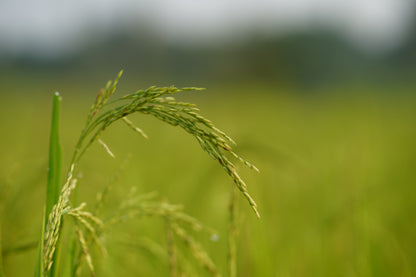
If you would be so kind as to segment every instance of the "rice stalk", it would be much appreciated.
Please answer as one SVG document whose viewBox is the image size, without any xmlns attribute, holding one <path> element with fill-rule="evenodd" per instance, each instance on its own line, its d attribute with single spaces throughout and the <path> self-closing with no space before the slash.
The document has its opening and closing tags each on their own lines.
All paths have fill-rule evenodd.
<svg viewBox="0 0 416 277">
<path fill-rule="evenodd" d="M 237 223 L 238 210 L 237 205 L 237 190 L 234 188 L 232 188 L 229 207 L 229 242 L 228 240 L 229 248 L 228 258 L 229 276 L 232 277 L 237 277 L 237 253 L 236 244 L 238 232 Z"/>
<path fill-rule="evenodd" d="M 44 250 L 43 257 L 43 261 L 44 273 L 48 272 L 51 268 L 53 263 L 53 257 L 59 237 L 60 229 L 63 215 L 70 210 L 69 204 L 69 198 L 71 191 L 75 188 L 77 179 L 73 179 L 72 175 L 73 167 L 68 177 L 67 181 L 63 187 L 57 204 L 53 206 L 53 208 L 49 216 L 48 222 L 46 226 L 43 243 Z"/>
<path fill-rule="evenodd" d="M 59 130 L 60 108 L 62 99 L 57 91 L 53 98 L 53 102 L 52 117 L 49 150 L 49 161 L 47 185 L 46 198 L 46 207 L 44 213 L 47 215 L 51 214 L 54 206 L 58 201 L 61 184 L 62 158 L 62 152 L 59 139 Z M 40 243 L 38 253 L 35 272 L 35 276 L 42 276 L 48 271 L 44 271 L 45 267 L 44 258 L 44 243 Z M 59 233 L 57 231 L 52 253 L 50 258 L 51 262 L 51 267 L 53 263 L 55 266 L 51 271 L 46 274 L 49 276 L 56 276 L 58 269 L 59 254 L 55 253 L 56 245 L 59 245 Z M 41 237 L 43 242 L 45 227 L 47 223 L 44 215 L 42 222 L 43 227 Z"/>
<path fill-rule="evenodd" d="M 122 221 L 136 217 L 142 218 L 145 217 L 155 217 L 163 219 L 165 223 L 166 251 L 165 257 L 169 267 L 170 276 L 184 276 L 180 269 L 184 261 L 180 260 L 181 264 L 179 264 L 179 249 L 177 249 L 174 237 L 177 236 L 183 241 L 191 253 L 202 267 L 207 269 L 212 275 L 217 276 L 217 270 L 208 255 L 196 241 L 191 237 L 189 233 L 185 231 L 184 227 L 187 227 L 194 231 L 200 231 L 205 230 L 212 236 L 217 236 L 215 231 L 206 227 L 196 219 L 183 212 L 183 205 L 172 205 L 165 200 L 161 201 L 155 201 L 157 194 L 153 192 L 142 195 L 137 195 L 134 186 L 120 204 L 118 210 L 109 218 L 105 221 L 103 230 L 107 230 L 110 226 Z"/>
<path fill-rule="evenodd" d="M 62 163 L 62 150 L 60 144 L 59 136 L 60 118 L 60 108 L 62 100 L 58 92 L 56 92 L 54 96 L 52 121 L 51 128 L 50 141 L 48 177 L 47 188 L 46 214 L 50 213 L 53 206 L 57 203 L 59 196 L 59 191 L 61 187 Z M 48 275 L 51 277 L 53 276 L 57 276 L 59 272 L 60 250 L 61 239 L 59 235 L 56 243 L 57 247 L 57 250 L 54 254 L 52 259 L 53 261 L 52 267 Z"/>
<path fill-rule="evenodd" d="M 49 214 L 56 203 L 58 199 L 61 182 L 62 158 L 62 152 L 59 140 L 59 128 L 60 108 L 62 99 L 58 92 L 55 92 L 53 100 L 53 106 L 51 128 L 49 150 L 49 163 L 48 174 L 47 187 L 46 210 L 46 214 Z"/>
<path fill-rule="evenodd" d="M 260 217 L 256 203 L 249 193 L 246 185 L 237 172 L 234 165 L 227 156 L 231 156 L 256 171 L 255 167 L 232 151 L 230 144 L 235 144 L 233 140 L 223 132 L 214 126 L 212 122 L 197 113 L 198 109 L 193 104 L 178 102 L 171 96 L 182 91 L 200 91 L 204 89 L 189 87 L 180 89 L 173 86 L 169 87 L 151 87 L 147 89 L 138 91 L 112 101 L 108 101 L 116 90 L 116 86 L 121 75 L 122 70 L 114 81 L 109 81 L 104 89 L 100 90 L 88 114 L 87 119 L 74 150 L 66 180 L 58 198 L 48 214 L 48 218 L 43 241 L 44 252 L 42 260 L 44 272 L 48 273 L 55 261 L 54 256 L 59 238 L 63 215 L 71 212 L 74 217 L 74 211 L 69 204 L 69 198 L 76 184 L 76 180 L 73 176 L 80 160 L 93 143 L 100 140 L 103 132 L 115 122 L 121 119 L 131 128 L 145 136 L 142 130 L 125 117 L 135 113 L 150 115 L 168 124 L 181 127 L 185 131 L 193 136 L 198 142 L 203 150 L 211 157 L 216 160 L 230 177 L 235 185 L 246 199 L 257 216 Z M 175 214 L 180 208 L 170 205 L 156 205 L 147 203 L 142 205 L 140 210 L 132 211 L 129 217 L 138 214 L 149 216 L 153 215 L 164 216 Z M 85 220 L 85 215 L 78 212 L 75 217 L 93 234 L 94 227 Z M 177 227 L 174 232 L 179 236 L 184 235 L 181 228 Z M 191 241 L 187 241 L 193 251 L 198 248 Z M 206 261 L 204 266 L 214 273 L 210 263 Z M 113 155 L 106 144 L 101 142 L 108 154 Z M 182 216 L 182 220 L 191 222 L 188 217 Z M 55 156 L 59 156 L 59 151 L 54 149 Z M 58 180 L 58 177 L 51 177 L 51 180 Z M 115 217 L 113 221 L 124 219 Z M 57 167 L 61 163 L 56 163 Z"/>
</svg>

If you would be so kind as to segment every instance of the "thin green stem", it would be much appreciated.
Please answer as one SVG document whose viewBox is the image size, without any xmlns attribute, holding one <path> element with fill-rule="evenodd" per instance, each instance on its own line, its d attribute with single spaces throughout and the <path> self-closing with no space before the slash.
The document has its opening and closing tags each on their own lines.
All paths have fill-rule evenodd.
<svg viewBox="0 0 416 277">
<path fill-rule="evenodd" d="M 230 199 L 229 210 L 229 251 L 228 255 L 229 275 L 231 277 L 237 277 L 237 253 L 236 244 L 238 233 L 237 219 L 238 215 L 237 200 L 238 202 L 238 192 L 237 190 L 233 185 Z"/>
<path fill-rule="evenodd" d="M 52 208 L 56 203 L 59 197 L 61 185 L 62 154 L 61 148 L 59 140 L 59 125 L 60 113 L 61 99 L 60 94 L 56 92 L 53 99 L 53 106 L 51 128 L 50 138 L 49 153 L 49 162 L 48 175 L 47 186 L 46 209 L 46 213 L 48 216 L 52 209 Z"/>
</svg>

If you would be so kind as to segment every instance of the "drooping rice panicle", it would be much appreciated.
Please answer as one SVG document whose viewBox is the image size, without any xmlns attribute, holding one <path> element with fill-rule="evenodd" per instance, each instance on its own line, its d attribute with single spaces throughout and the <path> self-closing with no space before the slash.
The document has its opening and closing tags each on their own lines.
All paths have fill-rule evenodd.
<svg viewBox="0 0 416 277">
<path fill-rule="evenodd" d="M 99 141 L 110 155 L 114 156 L 108 147 L 101 139 L 102 133 L 110 126 L 121 119 L 131 128 L 143 136 L 147 137 L 143 131 L 132 123 L 127 117 L 132 114 L 139 113 L 149 115 L 173 126 L 178 126 L 195 138 L 202 148 L 211 158 L 215 159 L 231 178 L 234 184 L 246 199 L 257 216 L 260 217 L 256 203 L 249 193 L 247 186 L 237 172 L 234 165 L 228 157 L 234 158 L 254 170 L 258 171 L 256 167 L 237 155 L 229 144 L 236 144 L 233 140 L 222 131 L 215 127 L 213 123 L 199 114 L 195 105 L 183 102 L 177 102 L 172 95 L 183 91 L 200 91 L 204 89 L 189 87 L 180 89 L 173 86 L 169 87 L 150 87 L 111 101 L 111 97 L 115 92 L 118 81 L 122 74 L 122 70 L 113 82 L 108 82 L 105 88 L 100 91 L 88 114 L 87 119 L 75 148 L 67 178 L 56 203 L 49 214 L 45 231 L 43 244 L 44 248 L 43 259 L 44 270 L 48 273 L 53 263 L 53 256 L 59 235 L 62 216 L 66 213 L 72 213 L 94 237 L 94 228 L 87 220 L 97 223 L 89 214 L 78 209 L 72 209 L 69 204 L 69 197 L 76 184 L 76 179 L 72 177 L 79 161 L 94 142 Z M 188 223 L 195 229 L 199 229 L 199 224 L 188 217 L 177 212 L 182 208 L 171 204 L 160 205 L 141 201 L 140 209 L 128 211 L 131 214 L 119 214 L 110 221 L 111 223 L 120 220 L 127 216 L 144 215 L 149 216 L 153 215 L 168 216 L 177 215 L 176 221 Z M 211 272 L 215 272 L 207 261 L 205 265 Z M 175 231 L 179 236 L 183 234 L 179 226 Z"/>
<path fill-rule="evenodd" d="M 136 131 L 143 135 L 143 131 L 134 126 L 126 117 L 131 114 L 138 112 L 151 115 L 173 126 L 179 126 L 192 135 L 197 139 L 203 149 L 213 158 L 218 161 L 240 190 L 255 212 L 258 217 L 260 216 L 255 202 L 248 192 L 247 187 L 237 173 L 233 164 L 226 158 L 225 153 L 229 154 L 254 170 L 259 171 L 256 167 L 238 156 L 227 143 L 227 141 L 234 144 L 233 140 L 223 132 L 214 126 L 212 122 L 197 113 L 194 105 L 181 102 L 177 105 L 177 102 L 169 95 L 183 91 L 200 90 L 196 88 L 189 88 L 179 89 L 175 87 L 167 87 L 161 88 L 155 87 L 151 87 L 145 90 L 141 90 L 113 102 L 118 103 L 122 100 L 130 100 L 130 102 L 114 107 L 95 118 L 87 127 L 88 133 L 91 134 L 87 143 L 81 151 L 81 155 L 85 152 L 94 141 L 98 140 L 103 131 L 109 126 L 120 119 L 122 119 L 131 127 Z M 80 138 L 82 141 L 88 136 Z"/>
</svg>

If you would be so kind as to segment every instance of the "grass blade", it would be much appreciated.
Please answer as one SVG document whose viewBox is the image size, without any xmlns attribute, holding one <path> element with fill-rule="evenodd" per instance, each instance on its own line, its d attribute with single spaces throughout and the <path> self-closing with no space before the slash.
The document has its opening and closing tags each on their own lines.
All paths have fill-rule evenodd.
<svg viewBox="0 0 416 277">
<path fill-rule="evenodd" d="M 51 128 L 50 138 L 49 153 L 49 160 L 48 177 L 47 184 L 46 207 L 46 214 L 49 215 L 52 210 L 52 208 L 58 201 L 59 196 L 61 188 L 62 160 L 62 152 L 59 140 L 59 130 L 60 108 L 62 99 L 58 92 L 55 92 L 53 100 L 53 106 Z M 58 240 L 57 247 L 56 251 L 53 257 L 53 262 L 51 270 L 46 274 L 49 276 L 56 276 L 58 271 L 57 268 L 58 268 L 59 252 L 60 240 Z M 44 225 L 46 225 L 46 221 L 44 221 Z"/>
<path fill-rule="evenodd" d="M 53 104 L 52 118 L 50 138 L 49 153 L 49 162 L 48 175 L 47 186 L 46 209 L 46 213 L 48 216 L 52 209 L 53 205 L 55 205 L 58 199 L 60 193 L 60 189 L 62 166 L 62 153 L 60 144 L 59 139 L 59 122 L 60 112 L 61 98 L 58 92 L 54 93 Z"/>
<path fill-rule="evenodd" d="M 228 251 L 229 251 L 228 255 L 229 277 L 237 277 L 237 237 L 238 233 L 237 214 L 238 210 L 237 206 L 238 196 L 238 191 L 234 186 L 232 189 L 230 201 L 229 206 L 229 234 Z"/>
</svg>

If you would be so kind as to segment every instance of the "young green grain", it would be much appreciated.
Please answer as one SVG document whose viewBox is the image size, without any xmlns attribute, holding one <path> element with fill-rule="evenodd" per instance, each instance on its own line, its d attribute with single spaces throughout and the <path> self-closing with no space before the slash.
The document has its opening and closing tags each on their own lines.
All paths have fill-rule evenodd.
<svg viewBox="0 0 416 277">
<path fill-rule="evenodd" d="M 94 241 L 98 242 L 96 227 L 92 226 L 90 221 L 98 227 L 102 226 L 99 220 L 90 213 L 82 211 L 82 207 L 74 209 L 69 205 L 69 198 L 76 185 L 76 181 L 73 177 L 79 161 L 94 142 L 98 141 L 110 155 L 115 156 L 101 139 L 102 133 L 115 122 L 121 119 L 131 128 L 143 136 L 147 137 L 142 130 L 134 125 L 126 116 L 136 113 L 150 115 L 168 124 L 179 127 L 193 136 L 208 155 L 217 161 L 230 177 L 235 185 L 247 200 L 257 216 L 260 217 L 256 203 L 249 193 L 246 185 L 237 172 L 234 165 L 227 156 L 232 157 L 258 172 L 258 169 L 232 151 L 230 144 L 235 144 L 233 140 L 223 132 L 214 126 L 212 122 L 197 113 L 198 109 L 192 104 L 177 101 L 171 95 L 184 91 L 200 91 L 204 89 L 192 87 L 179 89 L 173 86 L 169 87 L 151 87 L 145 90 L 141 90 L 109 102 L 110 97 L 115 93 L 117 83 L 122 73 L 121 71 L 113 82 L 108 82 L 105 88 L 100 91 L 91 107 L 84 127 L 75 148 L 67 178 L 59 196 L 56 192 L 59 185 L 60 152 L 58 130 L 56 123 L 57 116 L 54 111 L 53 129 L 51 133 L 51 157 L 50 176 L 48 180 L 48 198 L 51 194 L 53 201 L 48 199 L 47 204 L 48 217 L 43 242 L 42 268 L 47 275 L 56 261 L 54 254 L 58 249 L 63 214 L 69 214 L 75 217 L 89 232 L 92 236 Z M 174 233 L 185 241 L 198 261 L 216 277 L 218 272 L 209 258 L 178 224 L 180 222 L 191 224 L 195 230 L 200 226 L 192 219 L 178 212 L 180 207 L 164 203 L 160 204 L 156 203 L 141 202 L 136 199 L 135 204 L 139 203 L 135 210 L 128 207 L 128 213 L 119 213 L 104 225 L 116 222 L 126 217 L 155 215 L 176 220 L 172 224 L 172 229 Z M 85 252 L 85 238 L 79 229 L 78 234 L 83 251 Z M 56 99 L 60 99 L 58 94 L 55 94 Z M 92 273 L 94 268 L 89 264 Z M 50 188 L 49 183 L 54 184 Z M 59 114 L 59 104 L 57 110 Z"/>
</svg>

